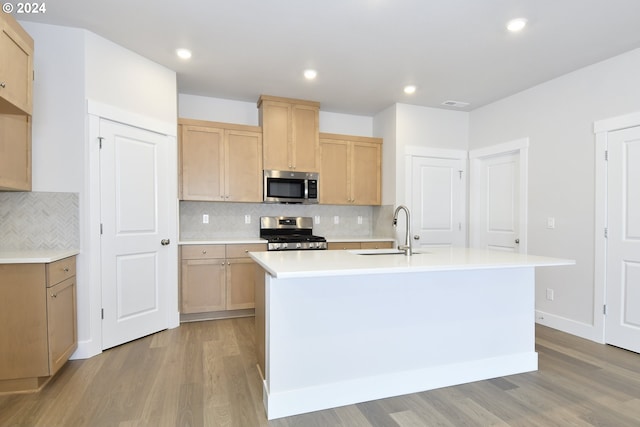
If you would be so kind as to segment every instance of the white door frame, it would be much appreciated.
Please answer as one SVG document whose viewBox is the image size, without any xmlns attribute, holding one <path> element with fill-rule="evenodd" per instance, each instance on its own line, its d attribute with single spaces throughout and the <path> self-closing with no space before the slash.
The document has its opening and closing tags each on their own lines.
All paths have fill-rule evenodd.
<svg viewBox="0 0 640 427">
<path fill-rule="evenodd" d="M 412 161 L 414 157 L 422 157 L 459 160 L 465 160 L 464 177 L 462 185 L 462 193 L 461 208 L 464 213 L 462 224 L 462 229 L 464 236 L 464 246 L 468 246 L 468 230 L 467 226 L 468 222 L 467 197 L 468 183 L 467 171 L 468 165 L 466 161 L 468 154 L 466 150 L 452 149 L 447 149 L 413 146 L 407 146 L 404 153 L 405 163 L 405 204 L 412 210 L 411 202 L 413 195 L 412 168 Z"/>
<path fill-rule="evenodd" d="M 603 311 L 606 300 L 606 276 L 607 244 L 605 236 L 605 229 L 607 225 L 607 166 L 605 158 L 608 138 L 608 133 L 614 131 L 632 127 L 640 126 L 640 111 L 594 122 L 595 144 L 595 154 L 596 158 L 595 165 L 595 227 L 594 234 L 595 238 L 594 245 L 594 303 L 593 324 L 595 335 L 594 339 L 601 343 L 605 343 L 605 316 Z"/>
<path fill-rule="evenodd" d="M 529 138 L 521 138 L 516 140 L 469 151 L 470 167 L 469 198 L 470 202 L 469 219 L 469 239 L 471 247 L 479 247 L 482 234 L 481 227 L 477 226 L 479 222 L 478 207 L 484 204 L 479 200 L 482 195 L 479 190 L 479 186 L 482 162 L 486 158 L 505 154 L 514 153 L 519 157 L 519 235 L 520 242 L 519 247 L 519 253 L 527 253 L 528 239 L 527 233 L 528 213 L 528 156 Z"/>
<path fill-rule="evenodd" d="M 170 277 L 167 293 L 168 315 L 168 327 L 173 328 L 179 326 L 178 295 L 178 210 L 177 183 L 177 125 L 127 111 L 87 99 L 88 142 L 87 177 L 86 193 L 89 199 L 85 201 L 89 208 L 87 223 L 81 228 L 89 235 L 87 248 L 82 249 L 87 255 L 89 282 L 86 286 L 90 293 L 89 323 L 90 339 L 79 343 L 76 358 L 89 358 L 102 352 L 102 333 L 101 316 L 102 300 L 100 242 L 100 178 L 99 123 L 102 118 L 173 137 L 173 142 L 169 150 L 169 169 L 167 173 L 176 178 L 169 180 L 169 200 L 175 200 L 175 209 L 171 210 L 169 221 L 169 237 L 172 243 L 169 247 L 169 258 L 177 261 L 166 266 Z"/>
</svg>

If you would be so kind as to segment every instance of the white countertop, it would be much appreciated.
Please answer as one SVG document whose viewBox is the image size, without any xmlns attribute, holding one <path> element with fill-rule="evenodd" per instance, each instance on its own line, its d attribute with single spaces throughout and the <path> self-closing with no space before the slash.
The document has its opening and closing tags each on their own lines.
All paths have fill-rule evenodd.
<svg viewBox="0 0 640 427">
<path fill-rule="evenodd" d="M 427 248 L 409 257 L 402 254 L 388 254 L 394 250 L 350 250 L 250 252 L 250 256 L 275 278 L 292 278 L 395 273 L 488 269 L 570 265 L 576 264 L 574 260 L 547 257 L 506 252 L 464 248 Z"/>
<path fill-rule="evenodd" d="M 50 250 L 32 250 L 10 251 L 0 251 L 0 264 L 12 264 L 35 263 L 50 263 L 72 256 L 79 254 L 79 250 L 75 249 L 54 249 Z"/>
<path fill-rule="evenodd" d="M 200 245 L 223 244 L 244 244 L 267 243 L 266 240 L 259 238 L 219 238 L 221 239 L 209 240 L 182 240 L 177 243 L 180 245 Z M 326 237 L 327 242 L 371 242 L 390 241 L 394 241 L 394 238 L 374 237 L 334 237 L 336 238 Z"/>
</svg>

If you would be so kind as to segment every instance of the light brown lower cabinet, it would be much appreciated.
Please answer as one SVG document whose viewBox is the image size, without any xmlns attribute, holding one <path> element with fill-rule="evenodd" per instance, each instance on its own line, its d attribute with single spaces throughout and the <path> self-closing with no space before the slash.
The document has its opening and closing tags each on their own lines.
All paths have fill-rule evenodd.
<svg viewBox="0 0 640 427">
<path fill-rule="evenodd" d="M 253 314 L 246 311 L 254 309 L 255 305 L 254 292 L 254 284 L 257 265 L 247 254 L 252 251 L 266 251 L 266 244 L 228 244 L 224 245 L 181 245 L 180 303 L 181 319 L 185 321 L 212 318 L 231 317 L 244 314 L 248 315 Z M 245 310 L 242 314 L 237 311 Z"/>
<path fill-rule="evenodd" d="M 393 248 L 393 241 L 365 241 L 361 242 L 357 241 L 351 241 L 347 242 L 328 242 L 328 250 L 342 250 L 365 249 L 382 249 Z"/>
<path fill-rule="evenodd" d="M 0 264 L 0 392 L 34 391 L 40 389 L 66 362 L 77 347 L 76 296 L 75 257 L 70 257 L 52 263 L 18 264 Z"/>
</svg>

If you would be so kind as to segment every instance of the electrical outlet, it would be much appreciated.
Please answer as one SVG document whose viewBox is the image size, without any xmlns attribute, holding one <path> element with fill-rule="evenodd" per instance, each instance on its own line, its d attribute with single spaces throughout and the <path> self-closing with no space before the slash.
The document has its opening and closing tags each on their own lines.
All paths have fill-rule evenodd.
<svg viewBox="0 0 640 427">
<path fill-rule="evenodd" d="M 250 224 L 251 222 L 251 215 L 246 215 L 244 216 L 245 220 L 245 224 Z"/>
<path fill-rule="evenodd" d="M 357 216 L 357 223 L 358 225 L 362 225 L 363 223 L 363 217 L 361 216 Z"/>
<path fill-rule="evenodd" d="M 321 216 L 318 215 L 314 216 L 314 223 L 317 224 L 315 225 L 320 224 L 320 217 Z"/>
<path fill-rule="evenodd" d="M 547 228 L 550 229 L 554 229 L 555 227 L 555 218 L 553 217 L 548 217 L 547 220 Z"/>
<path fill-rule="evenodd" d="M 554 299 L 554 290 L 550 288 L 547 288 L 546 291 L 546 299 L 550 301 L 553 301 Z"/>
<path fill-rule="evenodd" d="M 209 222 L 209 215 L 207 214 L 203 214 L 202 219 L 202 223 L 204 224 L 208 224 Z"/>
<path fill-rule="evenodd" d="M 335 225 L 339 224 L 339 215 L 338 217 L 337 215 L 333 217 L 333 221 Z"/>
</svg>

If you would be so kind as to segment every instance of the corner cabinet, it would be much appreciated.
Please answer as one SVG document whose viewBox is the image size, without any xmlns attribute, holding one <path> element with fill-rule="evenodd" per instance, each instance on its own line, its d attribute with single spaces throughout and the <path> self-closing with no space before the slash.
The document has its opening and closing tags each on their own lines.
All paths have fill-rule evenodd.
<svg viewBox="0 0 640 427">
<path fill-rule="evenodd" d="M 0 264 L 0 346 L 2 353 L 0 360 L 0 393 L 39 390 L 63 366 L 77 347 L 76 296 L 75 256 L 50 263 L 16 264 Z"/>
<path fill-rule="evenodd" d="M 316 102 L 262 95 L 258 100 L 259 119 L 263 132 L 263 159 L 264 169 L 271 170 L 294 170 L 304 172 L 319 172 L 319 114 L 320 104 Z"/>
<path fill-rule="evenodd" d="M 32 39 L 15 20 L 11 15 L 0 13 L 0 190 L 30 191 L 32 186 L 31 153 L 31 128 L 34 44 Z"/>
<path fill-rule="evenodd" d="M 180 250 L 180 312 L 182 321 L 198 320 L 253 315 L 253 310 L 255 306 L 254 295 L 255 278 L 257 265 L 247 254 L 251 251 L 267 251 L 266 244 L 256 243 L 254 244 L 241 244 L 181 245 Z"/>
<path fill-rule="evenodd" d="M 185 119 L 179 119 L 179 156 L 180 200 L 207 201 L 262 202 L 262 133 L 260 127 Z"/>
<path fill-rule="evenodd" d="M 321 133 L 320 140 L 321 165 L 320 170 L 320 203 L 325 204 L 348 205 L 381 205 L 381 156 L 382 138 L 377 138 Z"/>
</svg>

